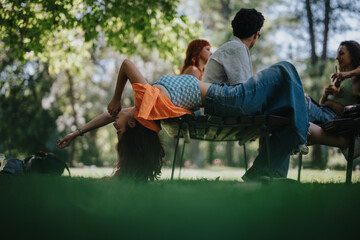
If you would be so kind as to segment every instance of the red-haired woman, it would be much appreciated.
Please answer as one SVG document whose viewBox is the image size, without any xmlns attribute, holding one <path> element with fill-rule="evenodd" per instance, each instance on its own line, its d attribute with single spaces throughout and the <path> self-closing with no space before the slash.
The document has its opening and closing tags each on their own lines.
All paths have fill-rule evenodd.
<svg viewBox="0 0 360 240">
<path fill-rule="evenodd" d="M 210 50 L 211 46 L 209 42 L 205 40 L 200 39 L 196 39 L 189 43 L 189 44 L 187 48 L 186 55 L 183 65 L 181 69 L 181 74 L 187 74 L 195 76 L 197 79 L 202 80 L 203 75 L 205 68 L 205 66 L 208 60 L 212 54 Z"/>
</svg>

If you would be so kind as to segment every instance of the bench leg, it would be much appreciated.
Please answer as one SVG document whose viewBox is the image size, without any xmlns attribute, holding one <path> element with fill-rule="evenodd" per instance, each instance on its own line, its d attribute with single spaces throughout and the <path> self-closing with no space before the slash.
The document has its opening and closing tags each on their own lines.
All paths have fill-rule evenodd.
<svg viewBox="0 0 360 240">
<path fill-rule="evenodd" d="M 178 145 L 179 145 L 180 131 L 181 130 L 179 126 L 179 128 L 176 142 L 174 157 L 172 166 L 171 179 L 172 181 L 173 179 L 173 178 L 175 167 L 177 153 Z"/>
<path fill-rule="evenodd" d="M 297 181 L 300 182 L 301 178 L 302 161 L 302 155 L 300 152 L 298 159 L 298 172 Z"/>
<path fill-rule="evenodd" d="M 184 154 L 186 142 L 185 143 L 185 139 L 184 139 L 182 151 L 180 159 L 180 164 L 179 175 L 178 179 L 182 178 L 181 177 L 181 172 L 183 161 Z"/>
<path fill-rule="evenodd" d="M 246 173 L 248 169 L 248 165 L 246 151 L 246 146 L 247 145 L 243 144 L 244 156 L 244 163 Z"/>
<path fill-rule="evenodd" d="M 351 184 L 352 174 L 353 162 L 354 152 L 355 138 L 354 134 L 350 134 L 349 148 L 348 157 L 346 173 L 346 184 Z"/>
</svg>

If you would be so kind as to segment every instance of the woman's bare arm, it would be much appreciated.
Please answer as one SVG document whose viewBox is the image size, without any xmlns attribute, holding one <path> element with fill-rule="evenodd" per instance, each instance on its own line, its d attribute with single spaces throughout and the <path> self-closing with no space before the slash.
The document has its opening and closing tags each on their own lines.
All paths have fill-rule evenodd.
<svg viewBox="0 0 360 240">
<path fill-rule="evenodd" d="M 324 104 L 327 100 L 328 102 L 328 96 L 330 95 L 334 95 L 335 93 L 334 89 L 333 89 L 332 85 L 329 85 L 329 86 L 325 88 L 324 93 L 320 99 L 319 103 L 322 104 Z"/>
<path fill-rule="evenodd" d="M 353 70 L 345 72 L 341 72 L 333 74 L 332 77 L 333 81 L 335 81 L 336 80 L 341 82 L 342 81 L 348 78 L 355 76 L 360 76 L 360 66 L 359 66 Z"/>
<path fill-rule="evenodd" d="M 330 100 L 328 100 L 323 103 L 326 105 L 338 114 L 339 116 L 343 116 L 344 106 L 341 104 L 337 102 Z"/>
<path fill-rule="evenodd" d="M 127 80 L 129 80 L 131 84 L 136 83 L 145 84 L 147 83 L 143 76 L 142 75 L 133 63 L 129 60 L 125 59 L 120 68 L 117 80 L 115 91 L 113 96 L 109 104 L 108 105 L 108 111 L 112 116 L 116 116 L 117 114 L 121 109 L 121 99 L 124 88 L 127 82 Z"/>
<path fill-rule="evenodd" d="M 93 119 L 84 125 L 81 130 L 83 134 L 94 129 L 96 129 L 106 125 L 114 121 L 116 119 L 107 112 L 104 112 Z M 80 132 L 81 131 L 77 130 L 73 132 L 68 134 L 62 139 L 57 140 L 57 144 L 56 144 L 59 148 L 63 148 L 69 145 L 74 139 L 80 135 Z"/>
<path fill-rule="evenodd" d="M 326 89 L 325 87 L 324 93 L 319 102 L 320 104 L 324 104 L 331 108 L 333 110 L 339 115 L 342 116 L 344 108 L 345 107 L 341 104 L 331 100 L 328 100 L 328 96 L 331 95 L 335 94 L 334 90 L 332 86 L 333 85 L 329 85 Z"/>
</svg>

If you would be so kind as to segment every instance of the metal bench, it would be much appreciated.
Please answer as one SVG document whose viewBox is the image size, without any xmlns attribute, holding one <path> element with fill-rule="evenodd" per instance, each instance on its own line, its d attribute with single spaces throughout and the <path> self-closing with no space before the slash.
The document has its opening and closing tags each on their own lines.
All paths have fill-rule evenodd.
<svg viewBox="0 0 360 240">
<path fill-rule="evenodd" d="M 209 141 L 238 141 L 244 148 L 245 170 L 247 170 L 246 148 L 245 143 L 260 137 L 264 137 L 267 145 L 267 153 L 269 168 L 271 170 L 270 152 L 268 148 L 269 134 L 282 126 L 289 124 L 289 119 L 284 117 L 271 115 L 265 116 L 264 115 L 252 116 L 232 117 L 224 118 L 207 115 L 201 115 L 196 118 L 190 115 L 186 115 L 179 118 L 167 119 L 161 121 L 161 125 L 168 135 L 177 139 L 176 141 L 174 157 L 172 165 L 171 180 L 173 179 L 179 142 L 179 138 L 184 138 L 184 142 L 180 159 L 181 164 L 184 152 L 185 144 L 190 142 L 190 139 L 204 140 Z M 344 113 L 346 118 L 334 120 L 320 125 L 325 131 L 331 134 L 344 136 L 349 139 L 349 158 L 347 162 L 346 175 L 346 184 L 351 183 L 352 172 L 354 156 L 354 146 L 356 137 L 360 137 L 360 104 L 345 107 Z M 302 155 L 300 152 L 299 157 L 299 163 L 297 179 L 300 183 L 302 163 Z"/>
<path fill-rule="evenodd" d="M 176 143 L 174 157 L 172 165 L 171 180 L 173 179 L 178 148 L 180 138 L 184 138 L 184 141 L 180 158 L 181 166 L 184 152 L 185 144 L 190 142 L 190 139 L 204 140 L 209 141 L 238 141 L 239 145 L 243 145 L 245 156 L 245 170 L 247 167 L 246 150 L 245 143 L 260 137 L 264 137 L 266 146 L 269 169 L 271 169 L 270 152 L 268 145 L 269 138 L 269 134 L 280 127 L 287 125 L 290 121 L 288 118 L 279 116 L 270 115 L 266 116 L 262 115 L 253 116 L 231 117 L 224 118 L 215 116 L 205 115 L 201 115 L 196 118 L 190 115 L 185 115 L 179 118 L 176 118 L 161 120 L 161 125 L 170 137 L 176 138 Z"/>
<path fill-rule="evenodd" d="M 346 171 L 346 183 L 351 185 L 352 172 L 354 156 L 355 139 L 360 136 L 360 104 L 355 105 L 349 105 L 344 108 L 344 119 L 338 119 L 324 123 L 319 125 L 327 132 L 334 135 L 347 137 L 349 140 L 349 148 L 347 164 Z M 300 181 L 302 162 L 302 156 L 300 153 L 299 158 L 298 181 Z"/>
<path fill-rule="evenodd" d="M 346 136 L 349 140 L 349 150 L 348 154 L 349 156 L 347 161 L 346 174 L 346 183 L 351 185 L 352 172 L 354 156 L 354 149 L 355 141 L 356 137 L 360 136 L 360 118 L 354 118 L 356 119 L 348 118 L 339 119 L 324 123 L 324 124 L 320 125 L 325 131 L 331 134 L 339 136 Z M 301 170 L 302 166 L 302 156 L 300 153 L 299 158 L 298 181 L 300 181 Z"/>
</svg>

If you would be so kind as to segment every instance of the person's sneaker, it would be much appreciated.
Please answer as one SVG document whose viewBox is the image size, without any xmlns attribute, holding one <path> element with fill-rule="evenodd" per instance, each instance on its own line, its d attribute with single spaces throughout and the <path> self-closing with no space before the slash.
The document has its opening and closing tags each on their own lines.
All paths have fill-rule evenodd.
<svg viewBox="0 0 360 240">
<path fill-rule="evenodd" d="M 360 156 L 360 137 L 358 137 L 355 139 L 354 148 L 354 155 L 353 160 Z M 348 155 L 349 149 L 349 148 L 346 148 L 341 150 L 343 154 L 346 159 L 347 161 L 349 157 Z"/>
<path fill-rule="evenodd" d="M 270 176 L 262 175 L 264 176 L 249 177 L 245 175 L 243 177 L 242 175 L 242 180 L 245 182 L 267 182 L 271 180 L 271 177 Z"/>
<path fill-rule="evenodd" d="M 269 172 L 261 168 L 259 169 L 251 167 L 242 177 L 242 180 L 245 182 L 260 182 L 265 183 L 271 181 L 275 179 L 286 179 L 286 177 L 280 175 L 277 171 L 273 171 L 271 177 Z"/>
<path fill-rule="evenodd" d="M 309 153 L 309 149 L 307 145 L 305 144 L 301 145 L 300 145 L 298 149 L 293 150 L 292 155 L 300 154 L 305 155 L 307 155 Z"/>
</svg>

